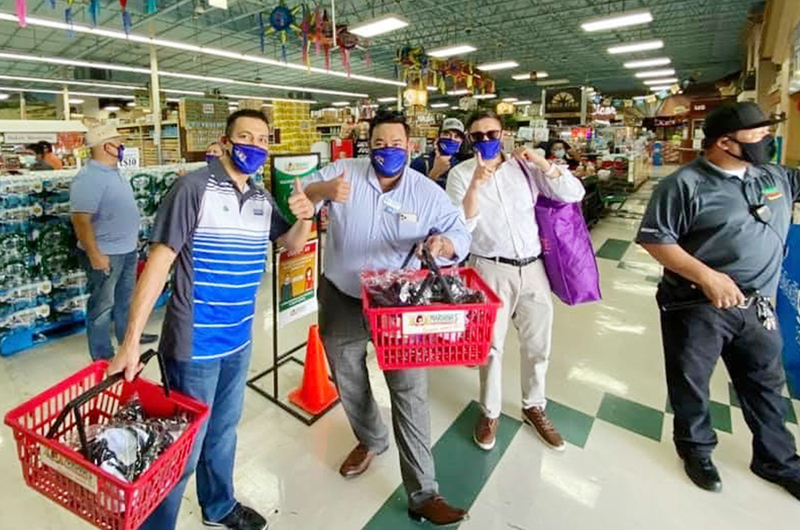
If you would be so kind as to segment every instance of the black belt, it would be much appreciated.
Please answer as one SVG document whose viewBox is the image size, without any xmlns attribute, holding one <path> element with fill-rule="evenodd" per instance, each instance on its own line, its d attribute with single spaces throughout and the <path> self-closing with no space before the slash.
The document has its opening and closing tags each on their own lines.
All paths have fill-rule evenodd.
<svg viewBox="0 0 800 530">
<path fill-rule="evenodd" d="M 475 256 L 481 259 L 492 261 L 516 267 L 523 267 L 535 262 L 539 259 L 540 256 L 533 257 L 521 259 L 511 259 L 500 257 L 487 257 Z"/>
</svg>

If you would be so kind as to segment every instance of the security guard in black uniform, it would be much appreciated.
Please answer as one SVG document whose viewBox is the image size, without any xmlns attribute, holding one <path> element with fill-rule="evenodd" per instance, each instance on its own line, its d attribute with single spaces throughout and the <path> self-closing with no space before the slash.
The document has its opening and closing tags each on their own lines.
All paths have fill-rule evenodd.
<svg viewBox="0 0 800 530">
<path fill-rule="evenodd" d="M 678 170 L 660 183 L 654 192 L 636 239 L 666 269 L 658 293 L 669 398 L 674 414 L 674 441 L 688 476 L 697 486 L 710 491 L 721 491 L 721 479 L 710 457 L 717 441 L 709 415 L 709 382 L 720 355 L 725 363 L 737 393 L 746 422 L 753 433 L 752 472 L 783 487 L 800 501 L 800 459 L 796 453 L 795 440 L 784 425 L 784 402 L 780 395 L 786 379 L 781 364 L 782 345 L 770 298 L 775 296 L 794 201 L 800 200 L 800 171 L 769 163 L 776 149 L 770 126 L 774 124 L 755 103 L 736 103 L 717 108 L 707 116 L 705 124 L 704 156 Z"/>
</svg>

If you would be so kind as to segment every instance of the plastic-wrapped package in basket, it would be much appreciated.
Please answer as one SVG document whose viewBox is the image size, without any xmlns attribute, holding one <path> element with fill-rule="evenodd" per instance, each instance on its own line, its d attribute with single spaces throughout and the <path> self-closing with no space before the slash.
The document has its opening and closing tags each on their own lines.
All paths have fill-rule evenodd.
<svg viewBox="0 0 800 530">
<path fill-rule="evenodd" d="M 485 299 L 483 293 L 469 288 L 463 278 L 455 271 L 442 273 L 441 277 L 446 287 L 439 282 L 433 282 L 429 280 L 430 276 L 420 276 L 418 271 L 403 270 L 405 271 L 385 271 L 365 278 L 364 283 L 372 305 L 376 307 L 399 307 L 445 303 L 465 304 L 474 303 L 482 303 Z"/>
</svg>

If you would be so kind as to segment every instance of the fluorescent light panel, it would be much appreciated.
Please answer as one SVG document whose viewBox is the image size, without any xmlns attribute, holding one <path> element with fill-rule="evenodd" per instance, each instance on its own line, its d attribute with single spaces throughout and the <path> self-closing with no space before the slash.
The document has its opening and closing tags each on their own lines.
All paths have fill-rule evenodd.
<svg viewBox="0 0 800 530">
<path fill-rule="evenodd" d="M 551 86 L 556 85 L 567 84 L 571 81 L 570 80 L 566 78 L 561 78 L 559 79 L 555 79 L 537 82 L 538 87 L 539 86 Z"/>
<path fill-rule="evenodd" d="M 650 90 L 656 92 L 664 91 L 665 90 L 669 90 L 671 87 L 671 85 L 665 85 L 661 86 L 654 86 L 650 87 Z"/>
<path fill-rule="evenodd" d="M 649 85 L 660 85 L 676 83 L 678 82 L 678 78 L 663 78 L 659 79 L 655 79 L 649 80 L 644 81 L 644 84 Z"/>
<path fill-rule="evenodd" d="M 507 97 L 502 99 L 503 102 L 515 102 L 519 101 L 519 99 L 515 97 Z"/>
<path fill-rule="evenodd" d="M 134 96 L 130 95 L 114 94 L 102 93 L 86 92 L 70 91 L 68 94 L 78 96 L 85 96 L 106 98 L 113 99 L 120 99 L 133 100 Z M 41 89 L 18 88 L 10 87 L 0 87 L 0 91 L 15 92 L 40 93 L 57 94 L 63 94 L 63 91 L 59 90 Z"/>
<path fill-rule="evenodd" d="M 409 25 L 406 18 L 396 14 L 388 14 L 378 18 L 360 23 L 348 28 L 349 32 L 364 38 L 369 38 L 403 28 Z"/>
<path fill-rule="evenodd" d="M 523 100 L 519 101 L 513 102 L 513 105 L 517 106 L 528 105 L 532 104 L 533 102 L 530 100 Z"/>
<path fill-rule="evenodd" d="M 344 78 L 395 86 L 403 86 L 407 85 L 399 81 L 331 70 L 315 67 L 309 68 L 306 64 L 285 63 L 281 61 L 260 56 L 247 54 L 203 46 L 198 46 L 176 41 L 152 38 L 132 33 L 127 34 L 123 31 L 110 30 L 78 24 L 68 24 L 50 19 L 28 16 L 26 20 L 28 25 L 71 31 L 143 44 L 153 44 L 158 46 L 214 56 L 255 63 L 310 72 Z M 18 19 L 16 15 L 0 12 L 0 21 L 7 21 L 18 23 Z M 137 69 L 146 71 L 142 73 L 150 73 L 145 69 Z"/>
<path fill-rule="evenodd" d="M 9 98 L 11 96 L 8 94 L 0 94 L 0 100 L 5 100 Z"/>
<path fill-rule="evenodd" d="M 519 65 L 517 62 L 513 61 L 499 61 L 501 62 L 486 63 L 476 66 L 477 69 L 484 71 L 492 71 L 519 67 Z"/>
<path fill-rule="evenodd" d="M 84 103 L 85 101 L 86 100 L 75 98 L 70 98 L 68 101 L 69 104 L 79 105 Z"/>
<path fill-rule="evenodd" d="M 497 95 L 495 94 L 477 94 L 472 97 L 475 99 L 493 99 L 497 97 Z"/>
<path fill-rule="evenodd" d="M 434 86 L 428 86 L 426 87 L 428 91 L 438 91 L 438 87 Z"/>
<path fill-rule="evenodd" d="M 625 13 L 591 19 L 581 24 L 582 29 L 587 32 L 591 32 L 607 30 L 650 23 L 654 20 L 649 10 L 638 10 Z"/>
<path fill-rule="evenodd" d="M 663 66 L 667 65 L 671 63 L 671 59 L 665 57 L 663 58 L 657 58 L 635 61 L 628 62 L 624 63 L 624 67 L 628 69 L 633 69 L 646 68 L 658 66 Z"/>
<path fill-rule="evenodd" d="M 223 97 L 234 99 L 258 100 L 260 101 L 264 100 L 275 101 L 289 102 L 298 103 L 308 103 L 312 104 L 317 102 L 315 100 L 295 99 L 284 98 L 264 96 L 241 95 L 231 94 L 222 94 Z"/>
<path fill-rule="evenodd" d="M 465 95 L 469 93 L 470 92 L 466 89 L 460 89 L 456 90 L 448 91 L 448 95 L 454 96 Z"/>
<path fill-rule="evenodd" d="M 646 41 L 625 43 L 610 47 L 607 51 L 611 54 L 619 54 L 630 53 L 653 50 L 663 48 L 664 44 L 662 40 L 654 40 L 650 41 Z"/>
<path fill-rule="evenodd" d="M 5 80 L 10 80 L 37 83 L 59 84 L 68 85 L 85 86 L 102 88 L 125 89 L 133 90 L 141 87 L 130 85 L 108 83 L 104 83 L 77 81 L 73 80 L 55 79 L 32 77 L 18 76 L 0 75 L 0 79 Z"/>
<path fill-rule="evenodd" d="M 444 108 L 450 106 L 448 103 L 434 103 L 429 106 L 432 108 Z"/>
<path fill-rule="evenodd" d="M 380 102 L 396 102 L 398 98 L 394 97 L 384 97 L 382 98 L 378 98 L 377 101 Z"/>
<path fill-rule="evenodd" d="M 640 78 L 650 78 L 661 77 L 672 76 L 676 73 L 674 69 L 663 69 L 661 70 L 654 70 L 638 72 L 635 75 L 635 77 Z"/>
<path fill-rule="evenodd" d="M 434 49 L 427 52 L 428 55 L 437 58 L 443 58 L 470 53 L 478 50 L 476 48 L 467 44 L 461 44 L 459 45 L 447 46 Z"/>
<path fill-rule="evenodd" d="M 512 75 L 512 79 L 517 80 L 527 80 L 532 79 L 532 73 L 526 73 L 522 74 L 518 74 Z M 536 72 L 536 79 L 541 79 L 549 77 L 549 74 L 546 72 Z"/>
<path fill-rule="evenodd" d="M 345 107 L 349 105 L 349 102 L 345 101 L 338 101 L 340 102 L 335 102 L 331 103 L 332 106 L 337 107 Z"/>
</svg>

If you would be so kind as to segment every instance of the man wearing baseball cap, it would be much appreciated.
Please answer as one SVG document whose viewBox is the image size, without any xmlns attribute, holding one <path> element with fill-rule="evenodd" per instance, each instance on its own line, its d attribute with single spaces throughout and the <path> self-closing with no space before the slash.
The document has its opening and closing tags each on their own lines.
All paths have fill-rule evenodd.
<svg viewBox="0 0 800 530">
<path fill-rule="evenodd" d="M 710 456 L 717 442 L 709 411 L 709 381 L 721 356 L 735 388 L 744 417 L 753 435 L 753 453 L 750 468 L 757 476 L 783 487 L 800 501 L 800 464 L 793 437 L 784 425 L 784 400 L 780 395 L 786 379 L 781 364 L 782 344 L 770 298 L 775 297 L 793 202 L 800 199 L 800 171 L 770 163 L 776 151 L 770 128 L 779 120 L 767 118 L 754 102 L 727 104 L 709 113 L 705 121 L 704 155 L 665 178 L 654 191 L 636 239 L 665 269 L 656 297 L 660 312 L 668 391 L 674 415 L 674 441 L 688 477 L 699 487 L 711 491 L 720 491 L 723 484 Z"/>
<path fill-rule="evenodd" d="M 111 321 L 115 322 L 114 331 L 119 343 L 123 340 L 128 319 L 128 312 L 135 282 L 140 216 L 131 186 L 117 168 L 117 162 L 122 159 L 124 147 L 120 133 L 112 125 L 99 125 L 86 132 L 85 143 L 91 150 L 91 160 L 77 174 L 70 186 L 70 218 L 77 236 L 81 259 L 87 274 L 89 297 L 87 304 L 86 327 L 90 354 L 93 360 L 109 360 L 115 355 L 111 340 Z M 158 336 L 148 335 L 144 342 L 154 342 Z"/>
<path fill-rule="evenodd" d="M 456 118 L 446 118 L 443 122 L 436 140 L 434 148 L 429 154 L 420 156 L 412 161 L 411 168 L 427 176 L 439 184 L 442 188 L 446 187 L 447 177 L 451 168 L 464 159 L 459 157 L 460 151 L 465 138 L 465 129 L 463 123 Z"/>
</svg>

